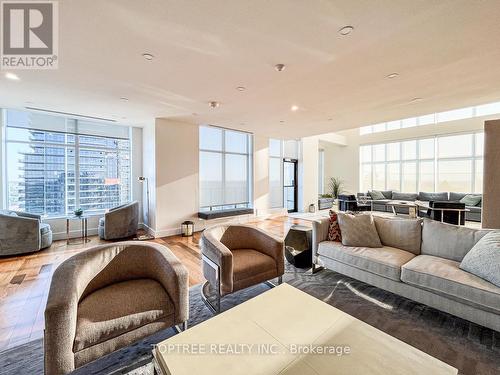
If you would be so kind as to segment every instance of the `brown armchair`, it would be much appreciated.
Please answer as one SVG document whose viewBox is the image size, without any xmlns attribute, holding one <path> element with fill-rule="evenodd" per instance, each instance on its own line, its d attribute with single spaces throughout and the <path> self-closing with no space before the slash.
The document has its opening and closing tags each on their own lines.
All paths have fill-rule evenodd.
<svg viewBox="0 0 500 375">
<path fill-rule="evenodd" d="M 202 289 L 202 297 L 209 308 L 214 312 L 220 312 L 220 300 L 222 296 L 263 282 L 267 282 L 273 278 L 278 278 L 278 283 L 282 283 L 282 276 L 284 272 L 284 248 L 283 241 L 275 238 L 257 228 L 243 225 L 229 225 L 212 227 L 204 231 L 200 241 L 203 273 L 207 281 Z M 215 307 L 210 301 L 206 294 L 206 290 L 209 285 L 215 291 L 217 302 Z"/>
<path fill-rule="evenodd" d="M 52 375 L 66 374 L 85 364 L 163 329 L 180 324 L 185 328 L 189 313 L 188 292 L 188 273 L 186 269 L 168 248 L 158 244 L 129 241 L 95 247 L 74 256 L 65 261 L 58 267 L 53 276 L 45 312 L 44 350 L 45 354 L 45 374 Z"/>
</svg>

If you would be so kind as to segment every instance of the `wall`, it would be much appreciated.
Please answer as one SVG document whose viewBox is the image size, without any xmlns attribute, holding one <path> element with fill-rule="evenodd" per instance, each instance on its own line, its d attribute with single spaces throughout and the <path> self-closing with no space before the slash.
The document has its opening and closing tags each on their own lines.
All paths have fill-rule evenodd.
<svg viewBox="0 0 500 375">
<path fill-rule="evenodd" d="M 486 121 L 484 126 L 485 134 L 484 161 L 484 175 L 488 177 L 483 179 L 483 205 L 482 216 L 483 228 L 500 229 L 500 214 L 498 200 L 500 193 L 500 120 L 495 120 L 491 121 Z"/>
<path fill-rule="evenodd" d="M 364 144 L 383 143 L 394 141 L 427 137 L 448 134 L 478 131 L 482 130 L 484 121 L 496 116 L 486 116 L 474 118 L 421 126 L 359 136 L 359 129 L 352 129 L 340 132 L 338 134 L 345 137 L 346 142 L 345 146 L 337 144 L 321 142 L 319 146 L 325 150 L 325 187 L 330 177 L 339 177 L 344 180 L 347 192 L 356 193 L 359 189 L 359 146 Z"/>
<path fill-rule="evenodd" d="M 254 187 L 253 191 L 254 195 L 254 206 L 256 215 L 263 215 L 269 213 L 269 138 L 256 135 L 254 137 L 253 163 L 254 171 L 253 179 L 254 181 Z"/>
<path fill-rule="evenodd" d="M 319 138 L 315 136 L 311 137 L 306 137 L 301 139 L 301 149 L 298 170 L 299 168 L 298 190 L 299 188 L 298 207 L 299 211 L 304 212 L 308 212 L 310 204 L 314 204 L 317 210 L 318 192 L 318 184 Z"/>
</svg>

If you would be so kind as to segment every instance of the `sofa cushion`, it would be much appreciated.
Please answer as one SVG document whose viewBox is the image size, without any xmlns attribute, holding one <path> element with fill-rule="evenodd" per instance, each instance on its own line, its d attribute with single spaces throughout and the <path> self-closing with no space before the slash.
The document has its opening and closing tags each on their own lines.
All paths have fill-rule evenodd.
<svg viewBox="0 0 500 375">
<path fill-rule="evenodd" d="M 318 254 L 365 271 L 397 281 L 400 281 L 401 271 L 401 266 L 411 260 L 415 255 L 406 251 L 386 246 L 379 248 L 355 247 L 345 246 L 338 242 L 325 241 L 318 244 Z"/>
<path fill-rule="evenodd" d="M 240 290 L 249 286 L 254 285 L 278 276 L 278 267 L 276 261 L 270 256 L 253 249 L 232 249 L 233 271 L 233 291 Z"/>
<path fill-rule="evenodd" d="M 422 219 L 397 219 L 380 217 L 376 216 L 374 219 L 379 237 L 383 245 L 386 246 L 397 248 L 408 251 L 419 256 L 420 252 L 422 233 Z"/>
<path fill-rule="evenodd" d="M 381 191 L 373 190 L 374 191 L 370 191 L 369 194 L 373 201 L 374 200 L 381 200 L 386 199 L 382 192 Z"/>
<path fill-rule="evenodd" d="M 372 216 L 367 214 L 354 215 L 345 213 L 339 212 L 338 217 L 339 224 L 342 235 L 342 244 L 346 246 L 359 246 L 376 248 L 377 247 L 382 247 Z"/>
<path fill-rule="evenodd" d="M 462 193 L 450 192 L 449 195 L 449 200 L 452 201 L 459 201 L 467 195 L 467 193 Z"/>
<path fill-rule="evenodd" d="M 73 349 L 76 352 L 119 336 L 155 321 L 174 315 L 174 306 L 164 288 L 157 281 L 150 279 L 137 279 L 114 284 L 99 289 L 88 295 L 79 302 L 76 326 L 76 332 Z"/>
<path fill-rule="evenodd" d="M 500 231 L 494 231 L 487 234 L 477 242 L 474 246 L 465 256 L 460 264 L 460 268 L 492 283 L 498 287 L 500 287 Z"/>
<path fill-rule="evenodd" d="M 421 254 L 436 256 L 460 262 L 463 258 L 481 238 L 489 232 L 488 230 L 482 230 L 469 228 L 447 224 L 427 219 L 425 219 L 423 224 Z"/>
<path fill-rule="evenodd" d="M 416 193 L 402 193 L 394 192 L 392 196 L 393 201 L 394 200 L 411 201 L 415 201 L 417 198 L 418 194 Z"/>
<path fill-rule="evenodd" d="M 51 228 L 49 224 L 45 223 L 41 223 L 39 224 L 40 230 L 40 232 L 42 235 L 50 232 L 51 230 Z"/>
<path fill-rule="evenodd" d="M 463 203 L 467 206 L 477 206 L 481 203 L 482 199 L 482 197 L 481 195 L 469 194 L 458 201 L 461 203 Z"/>
<path fill-rule="evenodd" d="M 403 282 L 419 287 L 460 302 L 496 313 L 500 313 L 500 288 L 478 277 L 459 268 L 459 262 L 427 255 L 419 255 L 402 266 L 401 279 Z"/>
<path fill-rule="evenodd" d="M 419 192 L 418 195 L 418 200 L 423 201 L 447 201 L 449 200 L 448 193 L 446 192 L 430 193 L 432 192 Z"/>
</svg>

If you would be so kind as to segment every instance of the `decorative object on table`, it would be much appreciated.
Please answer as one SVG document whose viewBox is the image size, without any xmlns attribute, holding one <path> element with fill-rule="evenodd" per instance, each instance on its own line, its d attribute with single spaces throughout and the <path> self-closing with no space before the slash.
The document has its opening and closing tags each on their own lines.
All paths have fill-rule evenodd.
<svg viewBox="0 0 500 375">
<path fill-rule="evenodd" d="M 188 271 L 167 247 L 158 244 L 133 242 L 129 241 L 97 246 L 75 255 L 62 263 L 53 274 L 45 314 L 44 344 L 45 348 L 45 374 L 67 374 L 77 368 L 161 330 L 179 325 L 185 328 L 189 313 L 189 290 Z"/>
<path fill-rule="evenodd" d="M 189 237 L 193 236 L 194 230 L 194 222 L 192 221 L 184 221 L 181 225 L 181 231 L 182 237 Z"/>
<path fill-rule="evenodd" d="M 313 228 L 299 225 L 292 225 L 286 236 L 284 241 L 285 247 L 285 256 L 288 262 L 299 268 L 310 268 L 312 264 L 312 229 Z"/>
<path fill-rule="evenodd" d="M 316 211 L 315 205 L 314 204 L 310 204 L 308 209 L 309 213 L 315 213 Z"/>
<path fill-rule="evenodd" d="M 52 244 L 52 231 L 50 225 L 41 222 L 41 216 L 24 212 L 8 210 L 0 210 L 0 256 L 35 252 L 48 247 Z"/>
<path fill-rule="evenodd" d="M 328 233 L 328 237 L 327 237 L 329 241 L 333 241 L 342 242 L 342 238 L 340 228 L 338 221 L 338 217 L 337 213 L 333 210 L 329 210 L 330 223 Z"/>
<path fill-rule="evenodd" d="M 77 217 L 81 217 L 82 216 L 84 212 L 82 208 L 79 208 L 74 211 L 74 215 Z"/>
<path fill-rule="evenodd" d="M 339 195 L 343 193 L 344 192 L 343 188 L 344 184 L 344 181 L 337 177 L 332 177 L 330 180 L 329 185 L 329 189 L 330 187 L 331 194 L 334 199 L 338 199 Z"/>
<path fill-rule="evenodd" d="M 78 216 L 75 210 L 75 215 L 66 217 L 66 241 L 67 245 L 84 243 L 90 242 L 90 239 L 88 237 L 88 217 L 83 215 L 83 210 Z M 80 221 L 80 235 L 76 238 L 71 238 L 70 233 L 70 221 Z"/>
<path fill-rule="evenodd" d="M 130 203 L 115 207 L 108 211 L 103 218 L 100 218 L 98 231 L 100 239 L 109 240 L 131 238 L 137 234 L 139 217 L 139 203 L 136 201 Z"/>
<path fill-rule="evenodd" d="M 257 228 L 244 225 L 222 225 L 209 228 L 204 231 L 199 242 L 201 250 L 203 275 L 208 281 L 202 286 L 202 297 L 208 308 L 219 314 L 221 305 L 221 297 L 251 286 L 265 282 L 270 284 L 269 279 L 278 278 L 278 283 L 281 284 L 284 267 L 284 245 L 282 240 L 276 238 Z M 215 299 L 215 303 L 211 302 Z"/>
</svg>

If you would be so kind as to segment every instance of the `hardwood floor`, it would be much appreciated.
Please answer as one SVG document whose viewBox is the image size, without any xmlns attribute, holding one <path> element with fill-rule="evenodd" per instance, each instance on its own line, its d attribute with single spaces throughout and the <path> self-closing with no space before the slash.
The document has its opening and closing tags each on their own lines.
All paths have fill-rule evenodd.
<svg viewBox="0 0 500 375">
<path fill-rule="evenodd" d="M 14 347 L 43 336 L 44 322 L 44 313 L 51 279 L 54 271 L 61 262 L 75 254 L 99 244 L 107 243 L 94 236 L 89 243 L 67 245 L 65 241 L 55 241 L 50 248 L 30 255 L 4 258 L 0 258 L 0 351 L 5 349 Z M 167 246 L 181 261 L 188 268 L 190 277 L 190 286 L 195 285 L 204 281 L 201 271 L 200 252 L 198 245 L 200 233 L 196 233 L 193 237 L 186 238 L 179 236 L 175 236 L 156 239 L 153 241 Z M 249 224 L 260 228 L 282 239 L 286 234 L 291 225 L 298 224 L 310 226 L 312 222 L 283 216 L 269 219 L 256 219 Z"/>
</svg>

